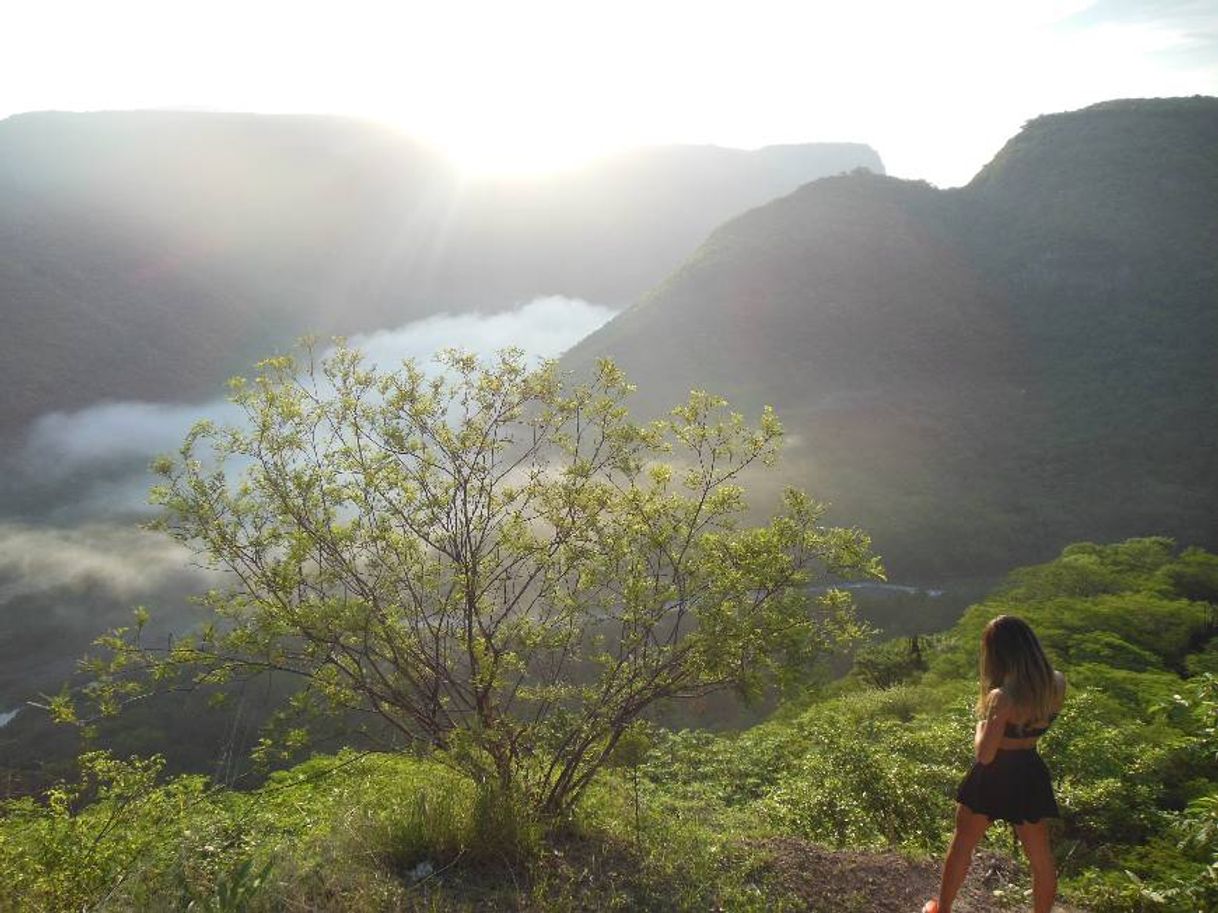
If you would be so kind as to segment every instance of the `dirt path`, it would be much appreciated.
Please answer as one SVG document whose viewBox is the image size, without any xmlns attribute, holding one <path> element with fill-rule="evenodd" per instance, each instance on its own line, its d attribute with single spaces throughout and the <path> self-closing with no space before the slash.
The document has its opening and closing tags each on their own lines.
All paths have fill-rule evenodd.
<svg viewBox="0 0 1218 913">
<path fill-rule="evenodd" d="M 772 882 L 803 902 L 806 913 L 920 913 L 924 902 L 937 893 L 940 872 L 938 862 L 913 860 L 892 852 L 832 851 L 796 838 L 770 838 L 755 844 L 768 854 L 767 874 Z M 1001 905 L 992 892 L 1005 889 L 1017 894 L 1027 881 L 1020 865 L 1008 857 L 986 851 L 978 852 L 953 909 L 954 913 L 1007 913 L 1031 909 L 1030 902 Z M 1058 904 L 1053 913 L 1086 913 L 1080 909 Z"/>
</svg>

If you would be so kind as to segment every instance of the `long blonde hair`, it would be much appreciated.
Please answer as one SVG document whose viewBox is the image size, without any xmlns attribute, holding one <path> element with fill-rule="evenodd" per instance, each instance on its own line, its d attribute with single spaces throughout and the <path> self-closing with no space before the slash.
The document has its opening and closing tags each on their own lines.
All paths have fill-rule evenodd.
<svg viewBox="0 0 1218 913">
<path fill-rule="evenodd" d="M 1016 616 L 1000 615 L 992 620 L 982 632 L 980 656 L 980 694 L 977 704 L 977 715 L 984 718 L 989 708 L 989 693 L 996 688 L 1002 688 L 1015 705 L 1027 712 L 1029 721 L 1047 720 L 1052 712 L 1056 690 L 1053 671 L 1034 632 L 1026 622 Z"/>
</svg>

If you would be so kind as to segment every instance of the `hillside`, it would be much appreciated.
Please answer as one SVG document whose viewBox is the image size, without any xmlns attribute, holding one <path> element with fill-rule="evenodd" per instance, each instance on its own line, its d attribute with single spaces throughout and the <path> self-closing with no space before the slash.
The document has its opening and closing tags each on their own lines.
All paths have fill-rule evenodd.
<svg viewBox="0 0 1218 913">
<path fill-rule="evenodd" d="M 717 223 L 818 177 L 863 166 L 882 171 L 878 156 L 864 145 L 834 144 L 777 147 L 751 152 L 705 147 L 657 147 L 629 151 L 572 172 L 544 179 L 464 181 L 436 152 L 387 128 L 342 118 L 158 112 L 35 113 L 0 121 L 0 299 L 5 332 L 0 339 L 0 439 L 49 410 L 78 408 L 103 399 L 177 400 L 212 397 L 226 378 L 304 333 L 347 333 L 396 326 L 441 311 L 503 310 L 541 295 L 560 294 L 623 307 L 673 269 Z"/>
<path fill-rule="evenodd" d="M 1218 810 L 1213 714 L 1218 698 L 1218 556 L 1155 537 L 1110 544 L 1075 543 L 1047 564 L 1021 568 L 948 630 L 922 639 L 915 663 L 906 638 L 858 652 L 853 672 L 836 682 L 794 689 L 770 720 L 732 734 L 641 725 L 597 777 L 569 818 L 542 823 L 492 785 L 460 772 L 459 758 L 424 752 L 354 751 L 319 754 L 241 790 L 196 776 L 165 777 L 163 757 L 128 759 L 92 751 L 43 804 L 26 797 L 0 801 L 0 909 L 55 911 L 109 904 L 125 909 L 529 911 L 700 910 L 885 913 L 917 909 L 936 892 L 940 859 L 952 832 L 954 787 L 971 762 L 978 634 L 991 617 L 1016 608 L 1034 626 L 1053 665 L 1068 676 L 1067 702 L 1039 747 L 1051 771 L 1062 817 L 1052 825 L 1061 911 L 1188 913 L 1215 908 Z M 1006 826 L 990 827 L 955 908 L 962 913 L 1028 909 L 1028 872 Z M 890 676 L 881 686 L 871 676 L 886 656 Z"/>
<path fill-rule="evenodd" d="M 835 505 L 835 516 L 871 531 L 894 576 L 933 580 L 986 572 L 1013 560 L 1040 560 L 1070 540 L 1117 538 L 1153 530 L 1202 544 L 1218 542 L 1218 397 L 1218 370 L 1213 359 L 1218 328 L 1218 98 L 1112 102 L 1031 121 L 965 189 L 949 191 L 873 175 L 850 175 L 820 180 L 721 226 L 672 277 L 567 354 L 576 369 L 605 354 L 615 358 L 644 392 L 639 407 L 655 412 L 694 386 L 715 390 L 749 410 L 773 403 L 793 439 L 787 453 L 799 482 Z"/>
</svg>

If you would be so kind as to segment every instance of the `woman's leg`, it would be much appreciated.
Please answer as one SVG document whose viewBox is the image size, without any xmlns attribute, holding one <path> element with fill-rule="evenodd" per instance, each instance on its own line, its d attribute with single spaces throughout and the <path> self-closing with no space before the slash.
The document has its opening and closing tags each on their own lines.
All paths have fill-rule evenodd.
<svg viewBox="0 0 1218 913">
<path fill-rule="evenodd" d="M 967 873 L 974 849 L 990 824 L 990 820 L 987 816 L 973 812 L 962 804 L 958 803 L 955 826 L 955 832 L 944 864 L 939 895 L 939 913 L 950 913 L 954 899 Z"/>
<path fill-rule="evenodd" d="M 1057 885 L 1054 859 L 1051 853 L 1047 820 L 1016 825 L 1016 830 L 1028 859 L 1032 875 L 1033 887 L 1034 913 L 1050 913 L 1055 898 Z"/>
</svg>

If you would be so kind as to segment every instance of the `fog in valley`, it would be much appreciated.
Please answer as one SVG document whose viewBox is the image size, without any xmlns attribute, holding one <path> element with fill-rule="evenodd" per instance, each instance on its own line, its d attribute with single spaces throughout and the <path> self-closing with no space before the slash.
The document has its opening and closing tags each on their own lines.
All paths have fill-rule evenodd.
<svg viewBox="0 0 1218 913">
<path fill-rule="evenodd" d="M 153 456 L 175 452 L 194 423 L 204 419 L 222 423 L 239 422 L 242 412 L 222 396 L 202 403 L 102 402 L 79 411 L 50 413 L 34 421 L 19 446 L 6 456 L 0 493 L 0 707 L 0 726 L 10 722 L 23 703 L 41 692 L 58 690 L 92 640 L 110 627 L 129 623 L 134 606 L 147 606 L 157 633 L 188 629 L 198 621 L 188 597 L 214 583 L 214 577 L 193 564 L 192 555 L 165 535 L 140 529 L 152 513 L 146 497 L 155 478 L 147 468 Z M 370 363 L 389 371 L 411 358 L 427 370 L 435 370 L 434 353 L 451 346 L 487 356 L 506 346 L 519 346 L 534 360 L 556 357 L 613 316 L 612 309 L 578 299 L 549 295 L 496 313 L 439 314 L 400 326 L 351 337 L 347 343 L 363 351 Z"/>
</svg>

